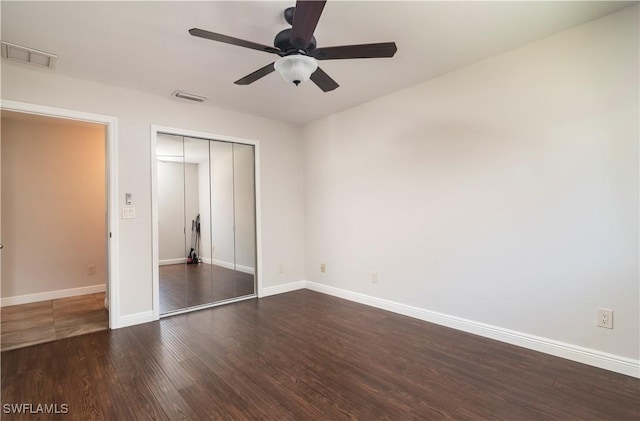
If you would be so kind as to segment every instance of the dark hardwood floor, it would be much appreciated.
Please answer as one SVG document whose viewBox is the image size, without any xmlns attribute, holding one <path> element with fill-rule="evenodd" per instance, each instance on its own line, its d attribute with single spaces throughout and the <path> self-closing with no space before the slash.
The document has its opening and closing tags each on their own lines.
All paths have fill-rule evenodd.
<svg viewBox="0 0 640 421">
<path fill-rule="evenodd" d="M 200 263 L 198 264 L 189 264 L 161 265 L 159 271 L 160 313 L 162 314 L 177 310 L 253 294 L 255 293 L 254 275 L 214 265 Z"/>
<path fill-rule="evenodd" d="M 95 333 L 2 353 L 2 403 L 68 404 L 69 414 L 59 417 L 70 420 L 104 419 L 109 420 L 202 420 L 206 419 L 333 420 L 343 419 L 440 420 L 640 420 L 640 380 L 468 334 L 311 291 L 303 290 L 256 300 L 250 300 L 167 318 L 155 322 L 112 331 Z M 3 419 L 51 419 L 47 416 L 3 415 Z"/>
</svg>

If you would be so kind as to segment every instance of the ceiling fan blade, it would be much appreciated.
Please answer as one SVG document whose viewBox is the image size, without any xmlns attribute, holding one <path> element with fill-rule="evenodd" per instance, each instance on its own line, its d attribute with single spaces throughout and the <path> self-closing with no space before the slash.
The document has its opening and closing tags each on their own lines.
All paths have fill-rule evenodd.
<svg viewBox="0 0 640 421">
<path fill-rule="evenodd" d="M 339 87 L 338 83 L 336 82 L 326 73 L 319 67 L 318 67 L 315 72 L 311 75 L 310 79 L 321 89 L 325 92 L 331 91 Z"/>
<path fill-rule="evenodd" d="M 269 74 L 275 71 L 274 63 L 270 63 L 272 64 L 267 65 L 240 79 L 234 82 L 235 84 L 240 85 L 248 85 Z"/>
<path fill-rule="evenodd" d="M 281 53 L 279 49 L 240 39 L 212 32 L 197 28 L 193 28 L 188 31 L 193 36 L 199 37 L 211 40 L 229 44 L 243 47 L 265 52 L 277 54 Z"/>
<path fill-rule="evenodd" d="M 321 15 L 326 2 L 326 0 L 317 1 L 315 0 L 298 0 L 295 7 L 292 28 L 290 36 L 290 43 L 300 49 L 306 48 L 309 44 Z"/>
<path fill-rule="evenodd" d="M 319 60 L 348 59 L 363 58 L 370 58 L 393 57 L 397 50 L 396 42 L 387 42 L 385 43 L 378 43 L 329 47 L 316 49 L 312 54 L 313 57 Z"/>
</svg>

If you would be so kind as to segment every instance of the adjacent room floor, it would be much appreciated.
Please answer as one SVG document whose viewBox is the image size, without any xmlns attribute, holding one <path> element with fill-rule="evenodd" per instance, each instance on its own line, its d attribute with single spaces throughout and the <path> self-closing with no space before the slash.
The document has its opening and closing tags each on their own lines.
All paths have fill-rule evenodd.
<svg viewBox="0 0 640 421">
<path fill-rule="evenodd" d="M 0 342 L 2 351 L 9 350 L 102 330 L 108 329 L 108 313 L 104 306 L 105 292 L 85 295 L 5 307 L 1 308 Z"/>
<path fill-rule="evenodd" d="M 95 333 L 2 353 L 2 404 L 29 402 L 68 404 L 68 419 L 148 419 L 167 420 L 190 419 L 336 420 L 340 419 L 441 420 L 638 420 L 640 416 L 640 379 L 629 377 L 307 290 L 302 290 L 259 299 L 254 299 L 180 315 L 132 327 Z M 26 419 L 30 416 L 8 414 L 2 420 Z"/>
</svg>

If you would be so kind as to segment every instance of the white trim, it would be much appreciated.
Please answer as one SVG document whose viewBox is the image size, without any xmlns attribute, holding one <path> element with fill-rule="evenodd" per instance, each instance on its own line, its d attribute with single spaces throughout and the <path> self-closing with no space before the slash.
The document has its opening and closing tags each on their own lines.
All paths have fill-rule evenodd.
<svg viewBox="0 0 640 421">
<path fill-rule="evenodd" d="M 109 319 L 109 327 L 113 329 L 117 328 L 120 313 L 119 286 L 119 248 L 118 244 L 119 224 L 118 185 L 118 162 L 117 137 L 118 129 L 117 120 L 114 116 L 109 124 L 107 124 L 108 154 L 109 165 L 108 170 L 108 192 L 109 197 L 108 216 L 108 248 L 107 252 L 108 256 L 108 281 L 107 285 L 108 291 Z"/>
<path fill-rule="evenodd" d="M 255 140 L 222 135 L 151 124 L 150 129 L 150 140 L 151 146 L 150 155 L 152 172 L 151 177 L 152 190 L 151 194 L 152 230 L 152 292 L 153 320 L 159 320 L 160 316 L 159 302 L 159 266 L 158 225 L 157 180 L 157 170 L 156 147 L 158 133 L 165 133 L 183 136 L 245 144 L 254 146 L 254 170 L 256 237 L 256 281 L 257 297 L 262 296 L 262 254 L 261 237 L 260 164 L 260 146 L 259 141 Z"/>
<path fill-rule="evenodd" d="M 158 261 L 158 265 L 160 266 L 167 265 L 182 264 L 186 262 L 186 259 L 184 258 L 177 258 L 173 259 L 163 259 Z"/>
<path fill-rule="evenodd" d="M 202 258 L 202 261 L 205 263 L 211 264 L 223 267 L 229 269 L 239 271 L 250 274 L 255 274 L 255 269 L 251 267 L 235 264 L 232 262 L 228 262 L 216 259 Z"/>
<path fill-rule="evenodd" d="M 6 110 L 45 116 L 90 122 L 106 125 L 107 160 L 106 171 L 108 197 L 107 220 L 107 278 L 108 300 L 110 304 L 109 319 L 109 328 L 118 328 L 119 312 L 119 279 L 118 274 L 119 250 L 116 236 L 119 232 L 118 223 L 118 178 L 117 145 L 118 121 L 116 117 L 83 112 L 72 110 L 9 100 L 0 99 L 0 108 Z"/>
<path fill-rule="evenodd" d="M 305 284 L 307 289 L 323 293 L 422 320 L 526 348 L 630 376 L 640 378 L 640 361 L 579 346 L 524 333 L 453 316 L 395 302 L 314 282 L 306 281 Z"/>
<path fill-rule="evenodd" d="M 118 327 L 121 328 L 150 322 L 154 321 L 153 311 L 145 311 L 147 312 L 142 312 L 129 315 L 121 316 L 118 322 Z"/>
<path fill-rule="evenodd" d="M 5 307 L 15 305 L 44 301 L 83 295 L 98 293 L 106 291 L 106 284 L 98 284 L 89 286 L 43 292 L 18 296 L 5 297 L 1 298 L 0 307 Z"/>
<path fill-rule="evenodd" d="M 255 269 L 257 272 L 255 277 L 256 281 L 256 291 L 258 298 L 263 296 L 262 260 L 262 234 L 261 189 L 260 142 L 254 142 L 254 171 L 255 209 L 256 255 Z"/>
<path fill-rule="evenodd" d="M 228 262 L 216 259 L 207 259 L 209 258 L 205 259 L 208 260 L 210 265 L 211 264 L 222 267 L 227 269 L 234 270 L 234 265 L 232 262 Z M 203 260 L 206 264 L 207 262 L 204 258 Z"/>
<path fill-rule="evenodd" d="M 268 296 L 280 294 L 302 289 L 305 289 L 307 285 L 307 282 L 303 280 L 304 281 L 298 281 L 269 287 L 263 288 L 261 298 L 268 297 Z"/>
<path fill-rule="evenodd" d="M 222 267 L 226 269 L 237 270 L 237 271 L 247 273 L 251 275 L 255 275 L 256 269 L 251 267 L 235 264 L 232 262 L 225 262 L 224 260 L 212 259 L 205 257 L 200 256 L 200 262 L 205 263 L 209 265 L 214 265 Z M 173 265 L 186 262 L 186 258 L 179 258 L 177 259 L 170 259 L 158 260 L 158 265 L 162 266 L 167 265 Z"/>
<path fill-rule="evenodd" d="M 201 262 L 206 264 L 220 266 L 232 270 L 240 271 L 249 274 L 255 274 L 255 270 L 254 268 L 220 260 L 215 259 L 211 259 L 207 257 L 200 257 Z M 159 266 L 167 265 L 180 264 L 185 263 L 187 260 L 184 258 L 175 258 L 173 259 L 162 259 L 157 262 Z"/>
<path fill-rule="evenodd" d="M 158 129 L 153 125 L 150 126 L 150 153 L 151 175 L 151 205 L 152 227 L 152 237 L 151 239 L 152 245 L 152 306 L 153 320 L 159 320 L 160 316 L 159 281 L 159 247 L 158 208 L 157 187 L 158 183 L 157 178 L 157 168 L 156 149 Z"/>
</svg>

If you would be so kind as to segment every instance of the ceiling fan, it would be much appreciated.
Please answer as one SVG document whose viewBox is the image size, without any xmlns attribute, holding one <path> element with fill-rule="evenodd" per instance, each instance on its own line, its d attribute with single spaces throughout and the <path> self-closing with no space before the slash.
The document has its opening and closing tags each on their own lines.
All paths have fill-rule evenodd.
<svg viewBox="0 0 640 421">
<path fill-rule="evenodd" d="M 248 85 L 275 71 L 281 74 L 285 80 L 297 85 L 309 79 L 325 92 L 336 89 L 339 85 L 317 65 L 317 60 L 393 57 L 397 49 L 396 44 L 392 42 L 324 47 L 318 48 L 313 34 L 327 0 L 298 0 L 295 7 L 289 7 L 284 12 L 284 19 L 293 27 L 279 32 L 274 39 L 274 47 L 264 45 L 220 34 L 197 28 L 190 29 L 189 33 L 194 36 L 278 55 L 278 60 L 263 67 L 234 82 L 238 85 Z"/>
</svg>

